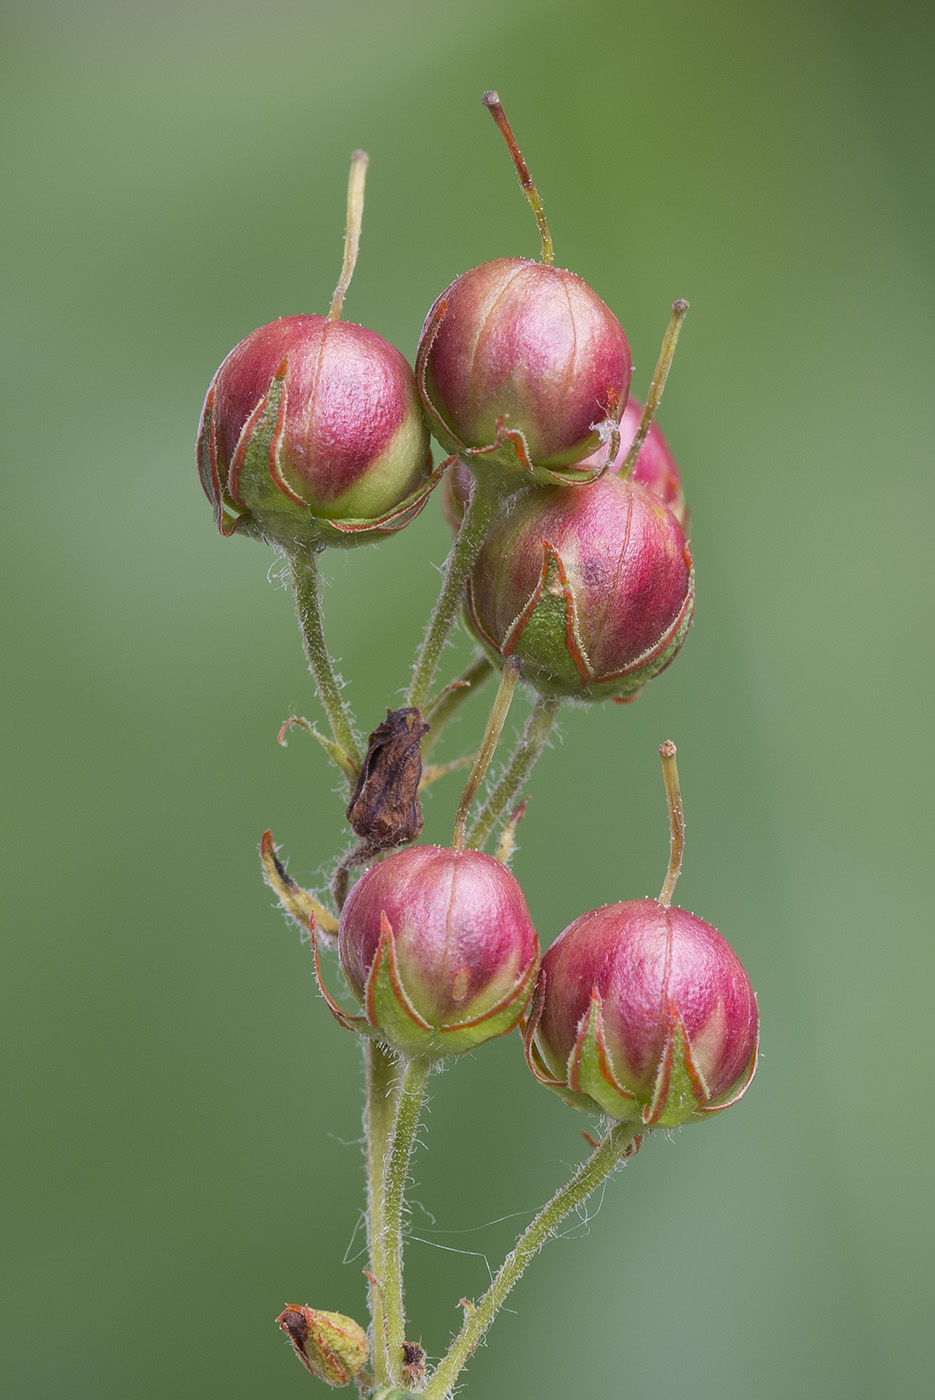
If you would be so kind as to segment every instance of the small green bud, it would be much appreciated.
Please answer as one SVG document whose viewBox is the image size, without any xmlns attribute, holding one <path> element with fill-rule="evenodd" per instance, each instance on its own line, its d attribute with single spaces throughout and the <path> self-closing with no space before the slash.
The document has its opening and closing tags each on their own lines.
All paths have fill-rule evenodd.
<svg viewBox="0 0 935 1400">
<path fill-rule="evenodd" d="M 303 1305 L 288 1305 L 276 1320 L 282 1330 L 287 1333 L 297 1357 L 311 1374 L 333 1386 L 345 1386 L 363 1369 L 369 1357 L 369 1343 L 365 1331 L 353 1319 L 337 1313 L 315 1310 Z"/>
</svg>

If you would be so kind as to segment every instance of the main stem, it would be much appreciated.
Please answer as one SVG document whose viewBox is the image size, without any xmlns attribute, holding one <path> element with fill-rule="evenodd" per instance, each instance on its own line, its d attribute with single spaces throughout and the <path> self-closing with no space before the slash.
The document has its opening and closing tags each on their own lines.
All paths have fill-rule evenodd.
<svg viewBox="0 0 935 1400">
<path fill-rule="evenodd" d="M 316 553 L 291 554 L 289 561 L 297 614 L 306 657 L 335 741 L 358 770 L 361 760 L 350 710 L 343 698 L 325 640 L 320 592 L 320 577 Z"/>
<path fill-rule="evenodd" d="M 446 640 L 462 600 L 468 576 L 478 556 L 492 518 L 501 500 L 500 491 L 494 483 L 484 478 L 475 477 L 469 502 L 447 564 L 445 578 L 417 658 L 407 704 L 422 709 L 430 697 L 433 680 Z"/>
<path fill-rule="evenodd" d="M 447 1400 L 460 1372 L 490 1326 L 508 1294 L 519 1280 L 531 1260 L 572 1210 L 589 1196 L 610 1174 L 625 1154 L 635 1136 L 635 1127 L 625 1124 L 616 1124 L 569 1181 L 539 1213 L 519 1238 L 514 1248 L 505 1260 L 489 1288 L 475 1308 L 469 1311 L 462 1327 L 448 1352 L 432 1376 L 424 1392 L 425 1400 Z"/>
<path fill-rule="evenodd" d="M 367 1182 L 367 1225 L 370 1271 L 374 1279 L 371 1289 L 371 1309 L 373 1321 L 373 1362 L 375 1379 L 379 1385 L 389 1380 L 386 1369 L 386 1330 L 383 1287 L 385 1231 L 382 1182 L 392 1129 L 394 1112 L 393 1089 L 397 1068 L 385 1048 L 368 1038 L 365 1042 L 366 1097 L 365 1119 Z"/>
<path fill-rule="evenodd" d="M 529 775 L 545 746 L 562 702 L 558 699 L 539 696 L 536 700 L 509 764 L 487 800 L 467 834 L 467 847 L 477 849 L 481 848 Z"/>
<path fill-rule="evenodd" d="M 403 1298 L 403 1247 L 402 1232 L 405 1191 L 410 1161 L 425 1094 L 425 1088 L 430 1070 L 430 1061 L 413 1059 L 406 1062 L 396 1092 L 393 1128 L 381 1182 L 383 1221 L 382 1268 L 383 1305 L 385 1321 L 386 1370 L 390 1383 L 398 1385 L 403 1381 L 405 1318 Z"/>
</svg>

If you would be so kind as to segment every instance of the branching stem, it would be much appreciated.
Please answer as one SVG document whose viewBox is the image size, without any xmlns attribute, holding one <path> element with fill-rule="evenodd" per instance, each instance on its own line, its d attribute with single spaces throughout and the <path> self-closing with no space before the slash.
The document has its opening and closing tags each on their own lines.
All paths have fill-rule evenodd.
<svg viewBox="0 0 935 1400">
<path fill-rule="evenodd" d="M 430 733 L 423 742 L 423 757 L 427 756 L 438 740 L 443 730 L 466 700 L 483 685 L 493 672 L 493 663 L 484 655 L 477 657 L 455 682 L 448 686 L 425 707 L 423 717 L 430 727 Z"/>
<path fill-rule="evenodd" d="M 297 613 L 306 657 L 335 741 L 358 770 L 361 760 L 351 711 L 342 697 L 341 690 L 325 640 L 320 591 L 320 579 L 317 554 L 302 552 L 290 556 L 289 563 Z"/>
<path fill-rule="evenodd" d="M 521 666 L 517 658 L 510 658 L 504 666 L 500 684 L 482 741 L 462 795 L 455 821 L 452 847 L 457 850 L 463 849 L 465 845 L 467 816 L 492 760 L 507 717 Z"/>
<path fill-rule="evenodd" d="M 615 1124 L 592 1154 L 540 1212 L 521 1235 L 477 1306 L 468 1312 L 463 1325 L 448 1352 L 432 1375 L 424 1392 L 425 1400 L 448 1400 L 460 1372 L 490 1326 L 508 1294 L 519 1280 L 529 1263 L 571 1211 L 588 1197 L 611 1173 L 629 1149 L 636 1131 L 631 1124 Z"/>
<path fill-rule="evenodd" d="M 524 729 L 508 765 L 467 834 L 466 843 L 469 848 L 478 849 L 482 847 L 528 777 L 545 746 L 562 702 L 558 699 L 539 696 L 534 704 Z"/>
<path fill-rule="evenodd" d="M 469 502 L 447 564 L 442 588 L 432 613 L 417 659 L 407 704 L 421 709 L 426 705 L 440 657 L 463 596 L 467 578 L 478 556 L 489 526 L 501 499 L 499 488 L 485 477 L 474 480 Z"/>
</svg>

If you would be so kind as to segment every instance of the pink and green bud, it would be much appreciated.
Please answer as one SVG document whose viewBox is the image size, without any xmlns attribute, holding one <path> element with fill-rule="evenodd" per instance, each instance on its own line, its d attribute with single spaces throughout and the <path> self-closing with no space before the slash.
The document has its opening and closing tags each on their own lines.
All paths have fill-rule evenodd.
<svg viewBox="0 0 935 1400">
<path fill-rule="evenodd" d="M 434 483 L 428 437 L 412 370 L 401 354 L 371 329 L 310 313 L 282 318 L 252 332 L 229 353 L 211 383 L 203 410 L 198 442 L 199 473 L 220 530 L 226 536 L 238 530 L 290 551 L 369 542 L 408 523 L 422 507 Z"/>
<path fill-rule="evenodd" d="M 297 1357 L 311 1374 L 332 1386 L 348 1385 L 365 1366 L 369 1355 L 369 1344 L 366 1332 L 351 1318 L 332 1312 L 312 1309 L 303 1305 L 289 1305 L 275 1320 L 288 1336 Z"/>
<path fill-rule="evenodd" d="M 671 663 L 685 639 L 694 607 L 694 581 L 691 554 L 681 525 L 656 496 L 634 481 L 609 474 L 587 486 L 528 490 L 511 500 L 493 522 L 468 583 L 467 609 L 470 626 L 494 658 L 519 657 L 525 678 L 544 696 L 631 701 L 645 683 Z"/>
<path fill-rule="evenodd" d="M 649 898 L 610 905 L 578 917 L 560 936 L 544 957 L 527 1036 L 527 1051 L 532 1072 L 571 1105 L 625 1122 L 636 1121 L 647 1127 L 674 1127 L 720 1111 L 744 1096 L 757 1064 L 758 1005 L 740 960 L 717 930 L 687 911 Z"/>
<path fill-rule="evenodd" d="M 341 964 L 351 992 L 364 1009 L 363 1017 L 350 1017 L 328 998 L 332 1011 L 348 1027 L 377 1037 L 407 1057 L 435 1057 L 464 1052 L 515 1027 L 526 1008 L 539 967 L 539 944 L 520 886 L 504 864 L 477 850 L 420 846 L 401 851 L 369 869 L 352 889 L 341 914 L 338 939 Z"/>
<path fill-rule="evenodd" d="M 668 868 L 659 898 L 616 903 L 583 915 L 566 928 L 544 958 L 525 1034 L 527 1060 L 534 1075 L 573 1106 L 645 1127 L 674 1127 L 723 1110 L 743 1096 L 755 1073 L 758 1039 L 758 1005 L 737 955 L 713 926 L 670 903 L 682 865 L 685 826 L 674 743 L 667 741 L 659 749 L 669 810 L 670 844 Z"/>
<path fill-rule="evenodd" d="M 613 436 L 616 417 L 627 400 L 632 370 L 629 342 L 618 320 L 595 292 L 574 273 L 529 259 L 501 258 L 480 265 L 457 278 L 433 305 L 423 326 L 417 363 L 420 390 L 433 433 L 448 452 L 544 483 L 581 479 L 582 471 L 567 471 Z"/>
</svg>

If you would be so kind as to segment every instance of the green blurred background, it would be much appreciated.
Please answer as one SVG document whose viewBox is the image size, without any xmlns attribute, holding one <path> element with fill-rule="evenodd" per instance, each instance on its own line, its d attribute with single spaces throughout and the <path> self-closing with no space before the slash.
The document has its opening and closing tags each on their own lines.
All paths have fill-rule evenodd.
<svg viewBox="0 0 935 1400">
<path fill-rule="evenodd" d="M 318 1001 L 299 936 L 282 922 L 257 874 L 256 841 L 271 826 L 298 878 L 318 885 L 345 836 L 332 772 L 310 740 L 274 741 L 285 715 L 317 712 L 287 599 L 261 546 L 218 536 L 194 474 L 193 437 L 207 380 L 235 341 L 278 314 L 327 308 L 340 260 L 348 153 L 363 145 L 372 155 L 360 264 L 345 309 L 413 355 L 424 311 L 454 275 L 490 256 L 537 253 L 535 227 L 480 93 L 498 87 L 545 199 L 558 254 L 612 304 L 627 328 L 644 393 L 673 296 L 693 301 L 661 416 L 692 500 L 698 616 L 679 661 L 632 706 L 573 710 L 536 772 L 515 866 L 546 944 L 584 908 L 657 890 L 667 851 L 657 743 L 677 740 L 689 826 L 680 901 L 719 926 L 743 957 L 761 1001 L 764 1056 L 748 1099 L 710 1126 L 651 1140 L 593 1212 L 539 1259 L 468 1372 L 470 1396 L 871 1397 L 923 1393 L 929 1373 L 932 1130 L 928 1099 L 933 964 L 928 898 L 931 653 L 926 650 L 930 577 L 932 212 L 929 6 L 849 0 L 653 5 L 559 0 L 121 3 L 8 2 L 3 6 L 4 548 L 6 855 L 3 1390 L 12 1397 L 283 1397 L 324 1390 L 297 1366 L 272 1319 L 287 1300 L 363 1314 L 359 1052 Z M 582 1156 L 584 1119 L 532 1084 L 512 1036 L 434 1080 L 427 1149 L 418 1152 L 409 1285 L 413 1329 L 434 1356 L 528 1214 Z M 448 541 L 436 507 L 384 548 L 329 555 L 328 628 L 365 726 L 400 694 Z M 460 784 L 449 778 L 428 801 L 426 837 L 446 840 Z M 484 701 L 447 738 L 451 756 L 475 741 Z"/>
</svg>

